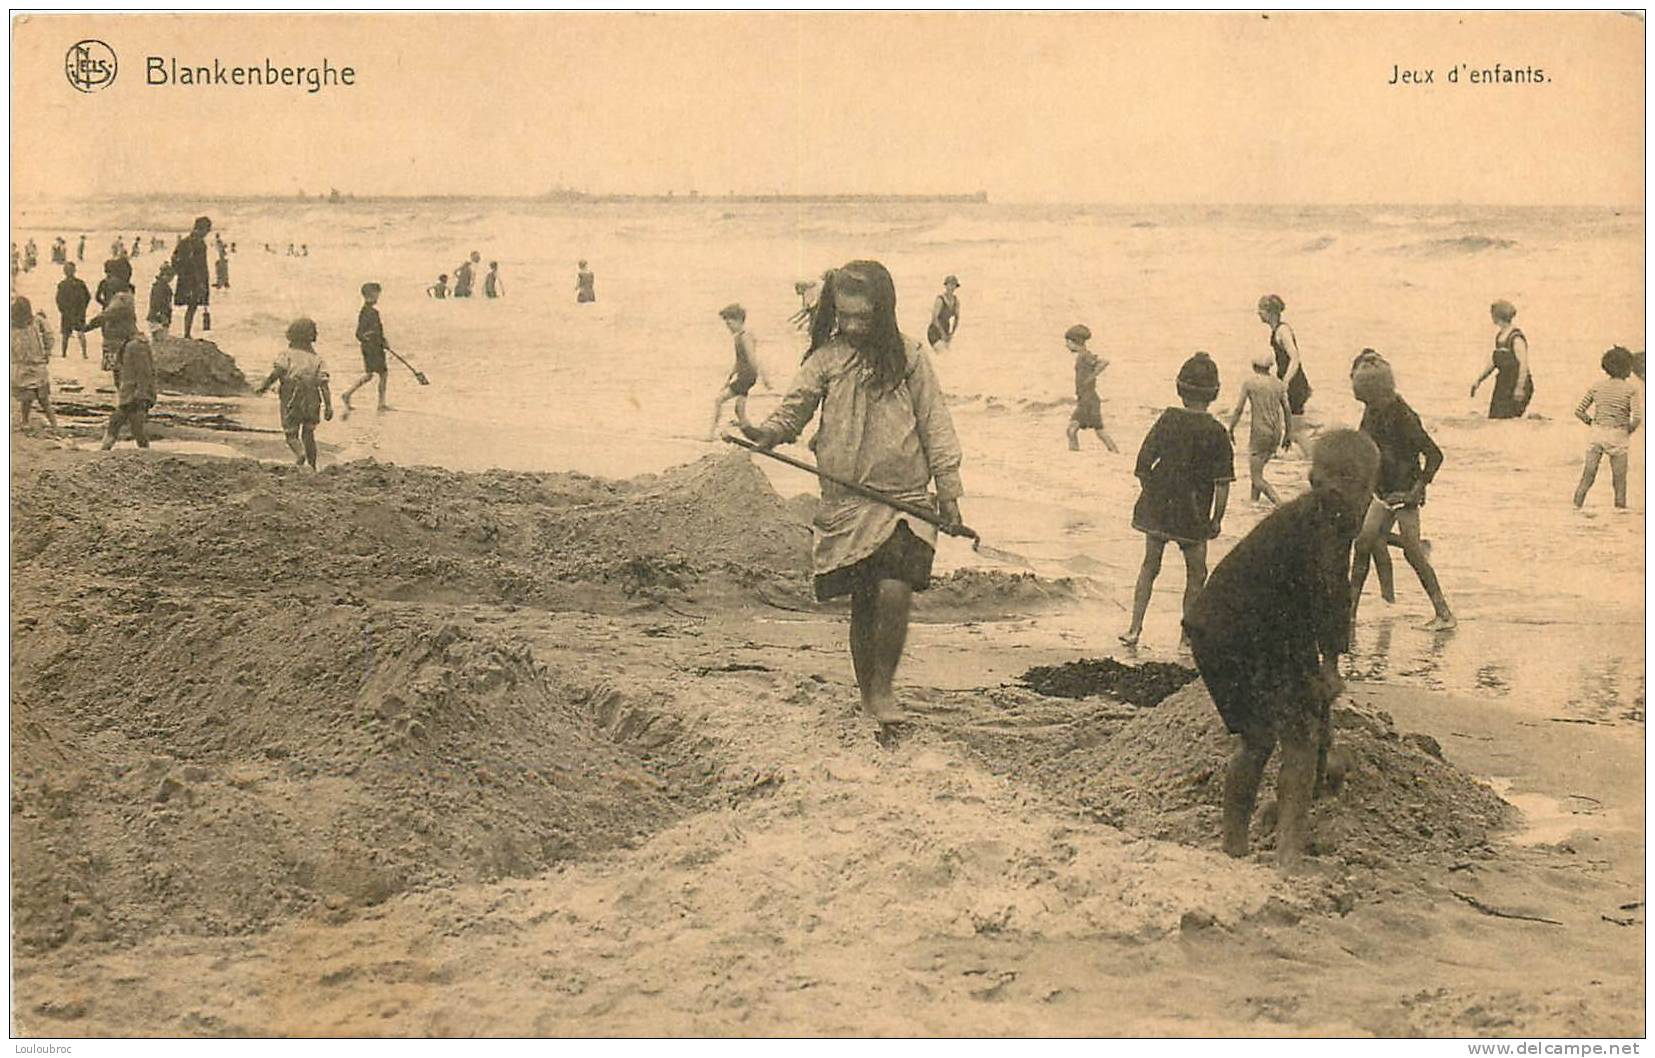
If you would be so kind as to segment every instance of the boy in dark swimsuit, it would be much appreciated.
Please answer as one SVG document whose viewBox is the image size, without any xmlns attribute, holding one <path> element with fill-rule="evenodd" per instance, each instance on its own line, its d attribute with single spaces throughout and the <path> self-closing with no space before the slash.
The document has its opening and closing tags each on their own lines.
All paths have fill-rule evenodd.
<svg viewBox="0 0 1655 1058">
<path fill-rule="evenodd" d="M 1077 324 L 1065 332 L 1065 345 L 1075 358 L 1075 376 L 1076 406 L 1067 427 L 1068 448 L 1072 451 L 1079 451 L 1078 434 L 1083 429 L 1092 430 L 1111 453 L 1119 453 L 1119 448 L 1106 431 L 1101 415 L 1101 401 L 1097 389 L 1097 381 L 1108 363 L 1086 348 L 1092 332 L 1085 325 Z"/>
<path fill-rule="evenodd" d="M 363 301 L 356 330 L 356 337 L 360 345 L 365 373 L 340 396 L 344 407 L 341 418 L 346 420 L 353 410 L 350 398 L 355 391 L 377 376 L 378 382 L 378 411 L 390 410 L 386 402 L 388 371 L 386 357 L 387 346 L 382 321 L 376 306 L 382 289 L 379 283 L 369 282 L 360 287 Z"/>
<path fill-rule="evenodd" d="M 1328 710 L 1343 688 L 1337 658 L 1349 650 L 1348 606 L 1351 588 L 1346 576 L 1351 548 L 1373 490 L 1380 460 L 1378 449 L 1365 435 L 1349 429 L 1332 431 L 1314 445 L 1309 491 L 1272 512 L 1220 562 L 1183 621 L 1194 659 L 1227 729 L 1241 741 L 1226 771 L 1223 798 L 1223 850 L 1235 857 L 1249 852 L 1249 827 L 1260 779 L 1278 741 L 1283 759 L 1277 784 L 1277 866 L 1287 872 L 1298 867 L 1307 847 L 1309 803 L 1322 787 L 1331 738 Z"/>
<path fill-rule="evenodd" d="M 759 376 L 755 352 L 756 344 L 752 336 L 745 328 L 745 310 L 740 304 L 732 304 L 719 311 L 720 317 L 734 337 L 735 362 L 732 371 L 715 399 L 711 424 L 706 440 L 715 440 L 718 424 L 726 402 L 734 397 L 737 420 L 744 426 L 749 425 L 745 412 L 747 395 Z"/>
<path fill-rule="evenodd" d="M 71 333 L 78 338 L 84 360 L 88 357 L 83 328 L 86 320 L 86 311 L 92 299 L 91 294 L 85 284 L 76 274 L 76 265 L 67 261 L 62 267 L 65 278 L 59 283 L 56 293 L 56 303 L 60 313 L 62 340 L 61 355 L 66 358 Z"/>
</svg>

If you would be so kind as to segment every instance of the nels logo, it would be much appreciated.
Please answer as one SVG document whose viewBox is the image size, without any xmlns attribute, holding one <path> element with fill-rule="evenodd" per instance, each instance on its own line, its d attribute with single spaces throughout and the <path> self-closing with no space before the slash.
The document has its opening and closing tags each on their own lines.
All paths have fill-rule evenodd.
<svg viewBox="0 0 1655 1058">
<path fill-rule="evenodd" d="M 82 93 L 91 93 L 108 87 L 114 83 L 117 72 L 117 61 L 113 48 L 98 39 L 85 39 L 69 47 L 65 61 L 65 72 L 70 85 Z"/>
</svg>

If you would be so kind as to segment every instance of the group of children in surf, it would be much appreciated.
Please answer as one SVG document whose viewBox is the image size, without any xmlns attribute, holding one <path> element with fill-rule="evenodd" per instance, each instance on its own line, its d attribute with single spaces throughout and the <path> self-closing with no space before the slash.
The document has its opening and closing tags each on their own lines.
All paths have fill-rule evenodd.
<svg viewBox="0 0 1655 1058">
<path fill-rule="evenodd" d="M 769 388 L 771 384 L 756 354 L 756 340 L 746 327 L 746 309 L 739 304 L 731 304 L 720 310 L 719 316 L 734 338 L 734 364 L 713 401 L 711 423 L 705 439 L 714 441 L 725 404 L 733 400 L 737 422 L 746 425 L 746 401 L 753 385 L 760 382 Z M 928 343 L 935 352 L 946 352 L 959 326 L 958 278 L 951 274 L 944 278 L 942 293 L 935 299 L 927 332 Z M 788 318 L 788 323 L 799 333 L 810 335 L 816 316 L 819 281 L 806 279 L 795 282 L 794 291 L 800 302 L 799 308 Z"/>
<path fill-rule="evenodd" d="M 1329 709 L 1344 688 L 1337 660 L 1349 650 L 1369 565 L 1376 569 L 1385 601 L 1395 601 L 1389 546 L 1400 547 L 1434 607 L 1425 629 L 1445 633 L 1457 625 L 1430 560 L 1429 544 L 1421 536 L 1420 512 L 1444 455 L 1398 389 L 1390 363 L 1371 347 L 1360 350 L 1349 370 L 1352 393 L 1365 409 L 1359 428 L 1331 430 L 1307 446 L 1302 415 L 1311 392 L 1281 298 L 1268 294 L 1258 302 L 1259 319 L 1270 328 L 1270 348 L 1257 356 L 1225 423 L 1208 411 L 1221 392 L 1218 366 L 1201 351 L 1182 364 L 1175 383 L 1181 404 L 1166 408 L 1144 438 L 1133 469 L 1142 484 L 1131 523 L 1147 540 L 1123 645 L 1136 647 L 1167 543 L 1177 543 L 1186 562 L 1181 645 L 1188 648 L 1228 730 L 1240 738 L 1224 780 L 1222 846 L 1233 856 L 1247 855 L 1252 814 L 1263 772 L 1278 743 L 1283 754 L 1278 785 L 1277 862 L 1286 870 L 1299 866 L 1306 851 L 1310 801 L 1336 790 L 1348 764 L 1332 750 Z M 1594 431 L 1576 503 L 1583 502 L 1601 459 L 1609 456 L 1615 477 L 1615 503 L 1624 507 L 1628 438 L 1639 422 L 1634 356 L 1618 345 L 1601 358 L 1606 378 L 1593 385 L 1575 411 Z M 1250 409 L 1249 467 L 1252 498 L 1277 507 L 1207 575 L 1207 542 L 1220 534 L 1234 472 L 1234 439 L 1242 414 Z M 1523 337 L 1510 326 L 1516 309 L 1497 301 L 1491 312 L 1500 329 L 1489 374 L 1500 373 L 1491 418 L 1521 416 L 1533 391 Z M 1067 432 L 1073 450 L 1081 430 L 1092 430 L 1110 451 L 1119 451 L 1104 425 L 1096 382 L 1107 364 L 1088 348 L 1090 329 L 1077 323 L 1063 335 L 1075 364 L 1076 404 Z M 745 396 L 761 375 L 741 305 L 729 305 L 719 313 L 735 340 L 735 364 L 715 403 L 713 426 L 731 397 L 745 427 Z M 1297 446 L 1310 458 L 1309 492 L 1285 504 L 1263 474 L 1274 454 Z M 952 320 L 932 318 L 931 346 L 945 348 L 959 317 L 952 305 Z M 813 316 L 809 282 L 795 285 L 802 304 L 789 322 L 807 328 Z M 950 276 L 945 296 L 959 284 Z"/>
<path fill-rule="evenodd" d="M 454 270 L 452 287 L 449 273 L 440 274 L 435 282 L 426 288 L 427 296 L 438 300 L 472 298 L 478 269 L 481 264 L 480 254 L 473 250 L 467 259 Z M 575 292 L 577 305 L 595 302 L 595 277 L 588 267 L 588 263 L 585 259 L 578 261 Z M 491 299 L 505 296 L 504 284 L 499 272 L 499 261 L 490 261 L 482 280 L 483 296 Z"/>
<path fill-rule="evenodd" d="M 1175 381 L 1182 406 L 1168 407 L 1145 436 L 1134 468 L 1142 487 L 1131 522 L 1147 539 L 1124 645 L 1136 646 L 1167 542 L 1178 543 L 1186 562 L 1181 645 L 1188 648 L 1226 726 L 1240 741 L 1225 775 L 1222 832 L 1224 850 L 1239 857 L 1248 853 L 1251 816 L 1264 768 L 1278 743 L 1283 754 L 1277 789 L 1277 863 L 1285 869 L 1298 867 L 1306 851 L 1311 799 L 1336 791 L 1346 765 L 1336 757 L 1331 765 L 1330 707 L 1343 688 L 1337 660 L 1349 650 L 1369 564 L 1377 570 L 1384 599 L 1394 601 L 1388 546 L 1399 544 L 1436 611 L 1424 629 L 1442 633 L 1457 627 L 1421 537 L 1420 510 L 1444 456 L 1398 390 L 1390 363 L 1372 348 L 1363 348 L 1350 365 L 1350 384 L 1364 411 L 1359 428 L 1328 431 L 1311 451 L 1310 492 L 1284 505 L 1262 474 L 1274 452 L 1301 443 L 1304 400 L 1310 395 L 1290 332 L 1282 321 L 1283 301 L 1271 294 L 1259 302 L 1259 318 L 1271 328 L 1271 351 L 1256 358 L 1226 427 L 1207 411 L 1220 392 L 1218 367 L 1201 351 L 1184 362 Z M 1629 435 L 1639 426 L 1639 390 L 1628 380 L 1638 366 L 1632 353 L 1616 345 L 1600 361 L 1605 375 L 1580 401 L 1575 414 L 1594 429 L 1574 505 L 1582 505 L 1604 455 L 1612 461 L 1616 507 L 1624 508 Z M 1206 542 L 1219 535 L 1234 474 L 1232 442 L 1241 414 L 1249 405 L 1253 412 L 1249 456 L 1253 496 L 1277 507 L 1207 575 Z M 1501 371 L 1491 417 L 1520 417 L 1534 391 L 1512 305 L 1496 301 L 1491 313 L 1499 330 L 1492 365 L 1477 382 Z M 1086 348 L 1089 331 L 1078 325 L 1065 335 L 1076 361 L 1077 407 L 1069 431 L 1072 448 L 1079 428 L 1092 428 L 1114 450 L 1098 416 L 1095 382 L 1102 366 Z"/>
<path fill-rule="evenodd" d="M 478 251 L 472 251 L 467 259 L 457 266 L 453 274 L 453 286 L 449 284 L 449 273 L 440 274 L 436 282 L 426 288 L 427 296 L 437 299 L 463 299 L 472 297 L 481 260 Z M 491 299 L 505 296 L 505 292 L 498 261 L 490 261 L 482 285 L 484 296 Z"/>
</svg>

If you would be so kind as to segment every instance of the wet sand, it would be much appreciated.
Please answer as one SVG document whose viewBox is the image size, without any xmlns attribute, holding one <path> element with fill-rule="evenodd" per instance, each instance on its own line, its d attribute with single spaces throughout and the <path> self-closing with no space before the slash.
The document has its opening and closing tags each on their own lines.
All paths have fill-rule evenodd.
<svg viewBox="0 0 1655 1058">
<path fill-rule="evenodd" d="M 689 540 L 603 526 L 623 508 L 672 526 L 702 485 L 746 488 L 737 464 L 711 463 L 628 484 L 566 475 L 467 475 L 356 464 L 317 475 L 211 456 L 65 451 L 28 438 L 14 441 L 14 852 L 22 902 L 56 884 L 57 861 L 89 869 L 62 912 L 23 907 L 38 930 L 14 948 L 14 1033 L 52 1035 L 981 1034 L 1634 1036 L 1644 1032 L 1643 723 L 1542 720 L 1544 702 L 1474 700 L 1374 682 L 1352 684 L 1351 709 L 1433 737 L 1450 766 L 1496 785 L 1524 815 L 1461 856 L 1400 856 L 1354 871 L 1335 847 L 1307 878 L 1281 879 L 1266 848 L 1247 862 L 1219 855 L 1215 836 L 1174 842 L 1106 824 L 1008 760 L 1069 752 L 1087 725 L 1140 714 L 1120 702 L 1047 699 L 1013 686 L 1027 668 L 1107 653 L 1117 609 L 1036 584 L 944 585 L 922 610 L 898 684 L 917 722 L 889 745 L 856 712 L 842 617 L 803 600 L 785 528 L 755 542 L 710 514 Z M 216 872 L 249 871 L 244 891 L 191 890 L 193 864 L 157 858 L 167 849 L 225 851 Z M 171 429 L 163 444 L 206 441 L 269 450 L 270 439 Z M 264 848 L 230 842 L 243 819 L 276 819 Z M 373 631 L 381 665 L 358 677 L 357 627 Z M 96 843 L 128 831 L 144 843 L 129 864 Z M 149 890 L 178 901 L 173 920 L 141 916 Z M 748 501 L 779 524 L 788 506 L 756 490 Z M 424 564 L 424 576 L 385 576 L 391 560 Z M 304 628 L 290 654 L 281 632 Z"/>
</svg>

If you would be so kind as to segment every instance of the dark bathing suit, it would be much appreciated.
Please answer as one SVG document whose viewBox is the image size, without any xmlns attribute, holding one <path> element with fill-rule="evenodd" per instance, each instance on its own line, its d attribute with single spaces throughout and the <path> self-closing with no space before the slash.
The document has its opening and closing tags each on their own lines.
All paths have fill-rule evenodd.
<svg viewBox="0 0 1655 1058">
<path fill-rule="evenodd" d="M 1292 357 L 1278 336 L 1281 324 L 1271 331 L 1270 344 L 1275 356 L 1277 377 L 1286 380 L 1290 413 L 1296 416 L 1304 414 L 1304 409 L 1312 390 L 1301 364 L 1298 370 L 1291 379 L 1286 379 L 1286 373 Z"/>
<path fill-rule="evenodd" d="M 1077 358 L 1075 368 L 1076 406 L 1070 419 L 1081 429 L 1102 429 L 1101 402 L 1096 386 L 1100 362 L 1094 353 L 1088 352 Z"/>
<path fill-rule="evenodd" d="M 356 334 L 362 353 L 365 374 L 387 374 L 387 366 L 382 323 L 379 313 L 374 306 L 364 305 L 360 311 Z"/>
<path fill-rule="evenodd" d="M 956 330 L 959 314 L 957 301 L 943 296 L 943 311 L 928 327 L 928 343 L 933 347 L 940 341 L 951 338 Z"/>
<path fill-rule="evenodd" d="M 736 362 L 728 388 L 731 393 L 738 396 L 747 396 L 758 377 L 756 366 L 745 351 L 741 339 L 748 333 L 744 330 L 734 336 Z"/>
<path fill-rule="evenodd" d="M 1534 393 L 1532 370 L 1527 378 L 1522 392 L 1517 392 L 1516 385 L 1520 365 L 1514 350 L 1514 342 L 1519 337 L 1523 337 L 1521 330 L 1513 328 L 1502 341 L 1497 339 L 1493 353 L 1493 362 L 1497 372 L 1488 412 L 1488 419 L 1522 418 Z"/>
</svg>

